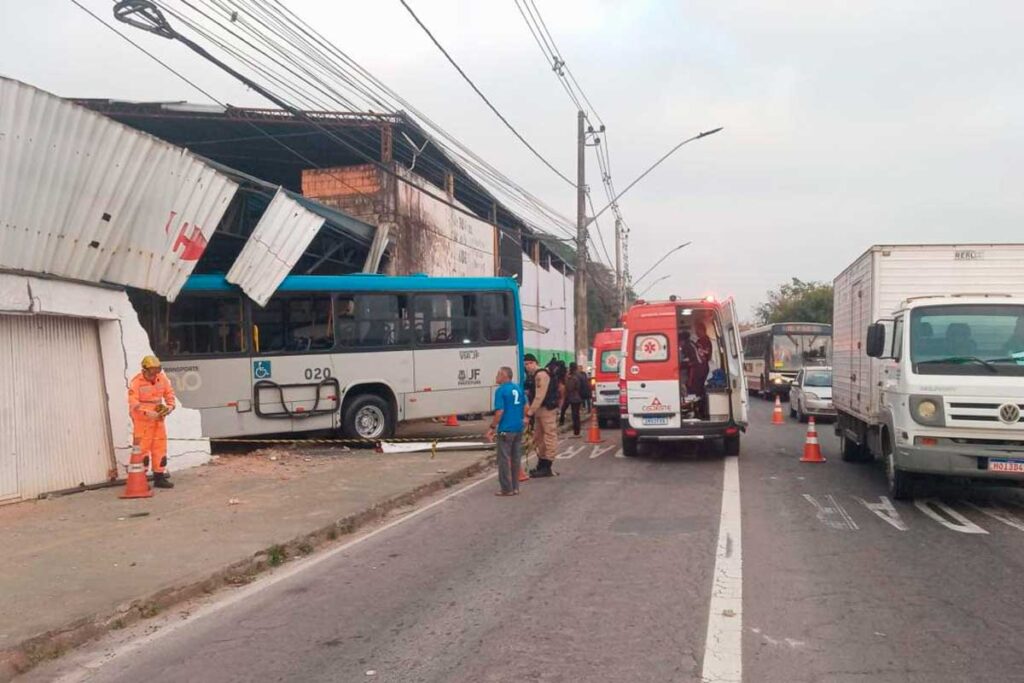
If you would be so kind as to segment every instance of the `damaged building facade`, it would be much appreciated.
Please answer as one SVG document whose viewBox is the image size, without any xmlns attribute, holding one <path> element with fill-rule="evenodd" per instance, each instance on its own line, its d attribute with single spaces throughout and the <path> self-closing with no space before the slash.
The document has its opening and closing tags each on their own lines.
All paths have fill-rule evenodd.
<svg viewBox="0 0 1024 683">
<path fill-rule="evenodd" d="M 333 112 L 310 112 L 313 122 L 300 120 L 277 110 L 235 108 L 177 103 L 133 103 L 105 100 L 76 100 L 81 104 L 123 123 L 189 149 L 206 158 L 341 211 L 377 228 L 369 271 L 398 275 L 421 273 L 438 276 L 509 276 L 520 282 L 526 349 L 542 358 L 558 357 L 568 362 L 574 356 L 572 258 L 553 238 L 532 228 L 469 175 L 415 123 L 402 114 L 364 114 Z"/>
<path fill-rule="evenodd" d="M 324 138 L 323 132 L 278 111 L 64 99 L 12 79 L 0 78 L 0 388 L 19 399 L 0 409 L 0 503 L 27 499 L 49 492 L 102 484 L 123 475 L 132 447 L 126 388 L 142 357 L 159 349 L 139 320 L 155 302 L 173 302 L 191 274 L 218 273 L 262 306 L 288 274 L 382 273 L 514 277 L 520 284 L 527 352 L 569 358 L 572 346 L 572 273 L 564 255 L 491 196 L 435 146 L 418 127 L 401 116 L 329 114 L 320 117 L 357 150 L 372 150 L 388 173 Z M 198 411 L 182 407 L 168 418 L 170 469 L 177 470 L 207 462 L 211 452 Z M 284 153 L 274 138 L 285 139 L 299 155 Z"/>
</svg>

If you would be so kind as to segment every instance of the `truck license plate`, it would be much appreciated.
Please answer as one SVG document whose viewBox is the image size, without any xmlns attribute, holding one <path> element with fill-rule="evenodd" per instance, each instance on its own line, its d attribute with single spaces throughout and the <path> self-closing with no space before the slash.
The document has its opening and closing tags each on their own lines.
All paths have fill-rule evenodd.
<svg viewBox="0 0 1024 683">
<path fill-rule="evenodd" d="M 665 425 L 669 424 L 669 417 L 644 417 L 642 420 L 643 425 L 648 426 Z"/>
<path fill-rule="evenodd" d="M 989 471 L 1013 473 L 1020 473 L 1024 474 L 1024 459 L 1000 458 L 990 458 L 988 467 Z"/>
</svg>

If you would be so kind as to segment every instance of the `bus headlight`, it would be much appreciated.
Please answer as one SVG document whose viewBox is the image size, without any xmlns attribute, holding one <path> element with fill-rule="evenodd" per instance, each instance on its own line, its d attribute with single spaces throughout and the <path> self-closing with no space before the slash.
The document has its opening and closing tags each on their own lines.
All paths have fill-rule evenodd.
<svg viewBox="0 0 1024 683">
<path fill-rule="evenodd" d="M 945 420 L 943 407 L 943 403 L 941 397 L 928 396 L 910 396 L 910 408 L 913 419 L 920 424 L 927 426 L 945 426 Z"/>
</svg>

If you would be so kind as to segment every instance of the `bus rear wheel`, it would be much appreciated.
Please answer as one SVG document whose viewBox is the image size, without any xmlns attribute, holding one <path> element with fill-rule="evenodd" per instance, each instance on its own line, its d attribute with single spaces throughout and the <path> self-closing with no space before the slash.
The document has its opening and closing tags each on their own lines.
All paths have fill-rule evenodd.
<svg viewBox="0 0 1024 683">
<path fill-rule="evenodd" d="M 372 394 L 364 394 L 354 398 L 347 406 L 343 415 L 342 430 L 347 438 L 376 439 L 391 436 L 393 431 L 394 419 L 391 408 L 387 401 L 379 396 Z"/>
</svg>

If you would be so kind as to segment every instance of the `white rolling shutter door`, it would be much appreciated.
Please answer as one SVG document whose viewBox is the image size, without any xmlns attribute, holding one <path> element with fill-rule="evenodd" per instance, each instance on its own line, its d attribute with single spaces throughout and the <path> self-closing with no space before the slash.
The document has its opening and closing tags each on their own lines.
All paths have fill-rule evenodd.
<svg viewBox="0 0 1024 683">
<path fill-rule="evenodd" d="M 42 493 L 105 481 L 114 463 L 97 324 L 94 320 L 41 315 L 27 316 L 0 315 L 0 502 L 31 498 Z"/>
</svg>

